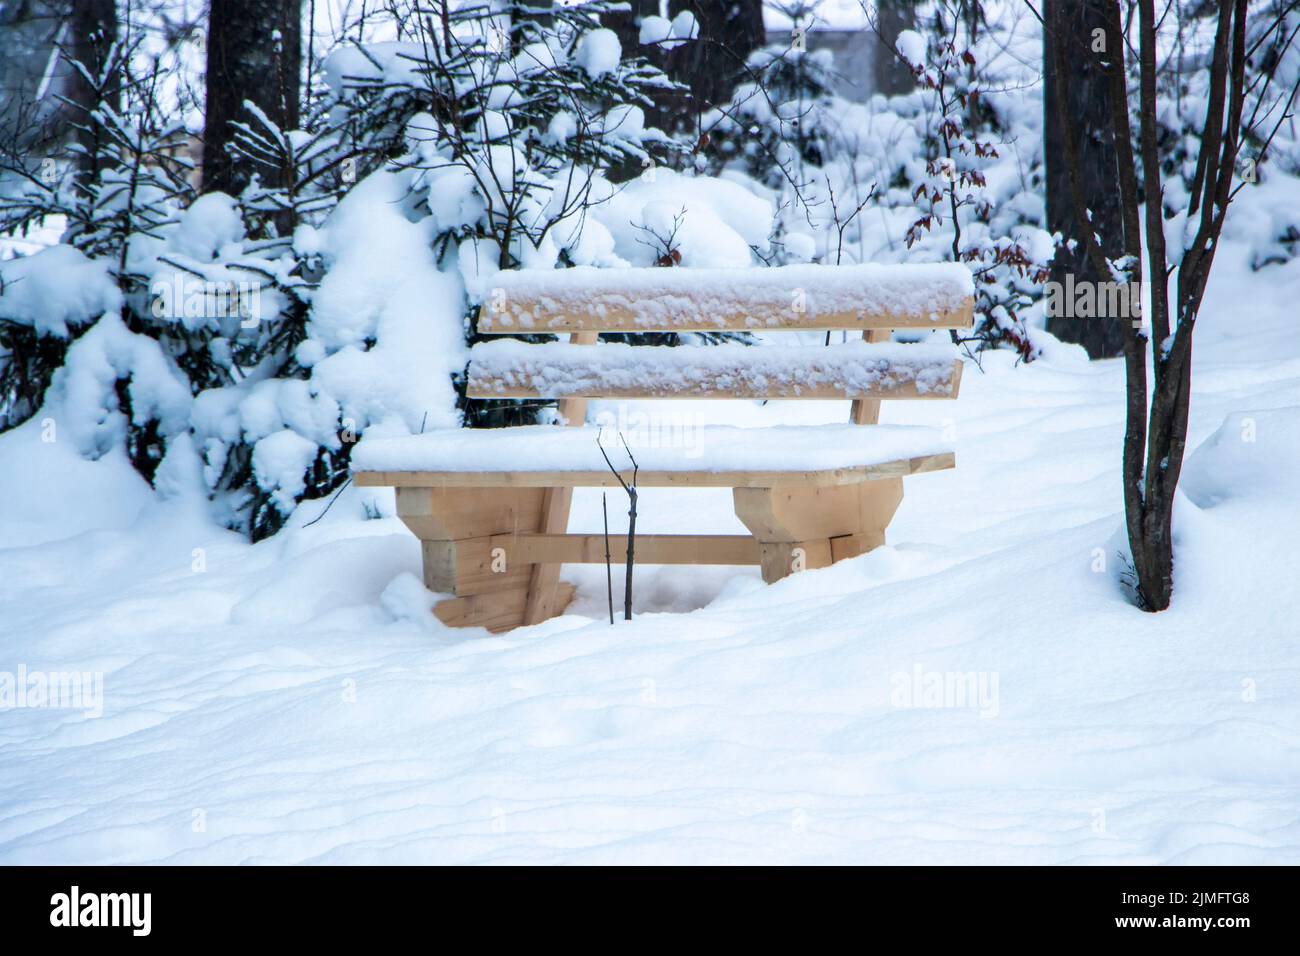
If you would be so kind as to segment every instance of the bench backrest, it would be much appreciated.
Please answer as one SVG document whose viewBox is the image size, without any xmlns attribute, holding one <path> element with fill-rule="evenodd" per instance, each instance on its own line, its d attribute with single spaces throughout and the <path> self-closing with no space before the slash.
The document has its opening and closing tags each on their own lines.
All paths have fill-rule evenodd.
<svg viewBox="0 0 1300 956">
<path fill-rule="evenodd" d="M 973 319 L 972 279 L 963 265 L 792 266 L 762 269 L 569 269 L 501 272 L 480 284 L 479 333 L 505 335 L 571 333 L 570 343 L 529 344 L 512 339 L 480 344 L 471 351 L 467 393 L 474 398 L 560 398 L 560 414 L 572 424 L 581 423 L 587 398 L 853 399 L 851 420 L 860 424 L 876 423 L 882 399 L 952 399 L 958 395 L 962 365 L 949 348 L 889 343 L 892 330 L 968 329 Z M 594 344 L 599 333 L 849 330 L 862 332 L 866 343 L 813 347 L 777 348 L 732 345 L 659 347 Z"/>
</svg>

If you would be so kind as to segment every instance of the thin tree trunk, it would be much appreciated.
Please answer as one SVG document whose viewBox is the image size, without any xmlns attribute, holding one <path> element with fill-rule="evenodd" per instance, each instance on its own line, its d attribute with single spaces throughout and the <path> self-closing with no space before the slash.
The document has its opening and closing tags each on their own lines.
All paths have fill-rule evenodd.
<svg viewBox="0 0 1300 956">
<path fill-rule="evenodd" d="M 606 495 L 602 491 L 602 510 L 604 521 L 605 560 L 607 572 L 607 589 L 608 611 L 611 625 L 614 624 L 614 611 L 612 585 L 612 559 L 610 544 L 607 505 Z"/>
<path fill-rule="evenodd" d="M 892 52 L 902 31 L 916 28 L 916 0 L 876 0 L 876 28 L 880 42 L 874 42 L 871 49 L 872 79 L 872 93 L 894 95 L 908 92 L 915 88 L 915 80 L 910 69 L 895 56 Z"/>
<path fill-rule="evenodd" d="M 669 14 L 673 17 L 687 9 L 694 15 L 699 27 L 698 39 L 675 48 L 666 56 L 667 72 L 671 78 L 689 87 L 690 104 L 673 104 L 685 113 L 688 120 L 711 107 L 728 104 L 736 86 L 745 76 L 745 65 L 749 55 L 767 43 L 761 0 L 669 0 Z"/>
<path fill-rule="evenodd" d="M 1141 282 L 1143 258 L 1150 262 L 1149 327 L 1122 322 L 1126 375 L 1126 420 L 1122 472 L 1126 525 L 1140 605 L 1148 611 L 1163 611 L 1171 603 L 1174 581 L 1172 514 L 1186 445 L 1190 407 L 1192 343 L 1197 317 L 1231 199 L 1239 150 L 1247 134 L 1242 125 L 1246 85 L 1246 0 L 1225 0 L 1219 5 L 1197 166 L 1187 209 L 1190 240 L 1178 235 L 1173 261 L 1179 263 L 1175 297 L 1170 299 L 1171 258 L 1166 250 L 1164 196 L 1157 120 L 1159 20 L 1155 0 L 1137 0 L 1139 152 L 1133 151 L 1122 15 L 1119 0 L 1107 0 L 1103 8 L 1106 49 L 1103 61 L 1109 96 L 1111 138 L 1116 152 L 1124 254 L 1113 269 L 1127 272 L 1129 281 Z M 1088 223 L 1090 215 L 1084 189 L 1084 172 L 1071 123 L 1063 123 L 1061 140 L 1068 190 L 1077 222 Z M 1068 57 L 1058 43 L 1051 52 L 1055 80 L 1050 86 L 1062 115 L 1068 114 Z M 1107 274 L 1112 267 L 1091 229 L 1083 229 L 1081 246 L 1098 274 Z M 1156 345 L 1150 359 L 1152 387 L 1148 412 L 1148 342 Z M 1058 24 L 1064 13 L 1058 6 L 1047 26 Z M 1252 129 L 1249 134 L 1269 142 L 1273 137 Z M 1137 185 L 1140 161 L 1142 186 Z"/>
<path fill-rule="evenodd" d="M 72 55 L 94 77 L 104 66 L 118 36 L 115 0 L 77 0 L 72 6 L 70 49 Z M 100 89 L 96 89 L 74 72 L 70 79 L 70 98 L 79 108 L 73 119 L 78 127 L 74 135 L 81 149 L 77 161 L 80 177 L 85 182 L 93 181 L 99 173 L 98 163 L 103 153 L 99 142 L 100 126 L 88 121 L 87 114 L 100 106 L 107 106 L 116 111 L 121 108 L 121 90 L 120 77 L 114 76 Z"/>
<path fill-rule="evenodd" d="M 625 620 L 632 620 L 633 577 L 635 532 L 637 513 L 637 490 L 634 484 L 627 488 L 629 498 L 629 523 L 627 541 L 624 606 Z"/>
<path fill-rule="evenodd" d="M 232 122 L 247 120 L 245 101 L 251 101 L 283 130 L 295 129 L 299 123 L 302 25 L 301 0 L 212 0 L 207 45 L 207 92 L 203 155 L 203 190 L 220 190 L 236 196 L 247 186 L 255 170 L 267 185 L 286 186 L 291 170 L 254 169 L 230 156 L 227 147 L 233 136 Z"/>
</svg>

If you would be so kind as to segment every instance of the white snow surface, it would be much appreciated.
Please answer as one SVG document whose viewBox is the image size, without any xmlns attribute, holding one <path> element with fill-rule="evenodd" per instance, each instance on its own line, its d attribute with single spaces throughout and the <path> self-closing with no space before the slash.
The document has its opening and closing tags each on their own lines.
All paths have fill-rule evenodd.
<svg viewBox="0 0 1300 956">
<path fill-rule="evenodd" d="M 585 266 L 567 269 L 503 271 L 470 283 L 470 294 L 502 304 L 500 315 L 494 313 L 492 331 L 543 331 L 559 316 L 582 316 L 597 320 L 611 310 L 631 312 L 639 329 L 662 330 L 712 324 L 725 328 L 727 317 L 741 312 L 752 329 L 796 327 L 826 316 L 863 318 L 902 314 L 937 321 L 941 313 L 957 310 L 972 293 L 972 274 L 960 263 L 828 266 L 800 264 L 772 268 L 600 269 Z"/>
<path fill-rule="evenodd" d="M 617 35 L 610 29 L 600 28 L 585 33 L 579 41 L 575 54 L 575 60 L 588 74 L 594 81 L 617 69 L 622 57 L 621 46 Z"/>
<path fill-rule="evenodd" d="M 0 863 L 472 862 L 477 863 L 1300 863 L 1300 591 L 1295 585 L 1297 447 L 1293 423 L 1300 418 L 1300 345 L 1293 326 L 1300 262 L 1249 272 L 1244 247 L 1229 240 L 1220 249 L 1197 331 L 1189 454 L 1178 512 L 1175 604 L 1159 616 L 1138 612 L 1122 593 L 1119 462 L 1124 410 L 1121 362 L 1086 363 L 1064 347 L 1025 367 L 1001 352 L 966 370 L 958 402 L 886 402 L 883 421 L 953 430 L 959 467 L 910 479 L 886 548 L 764 587 L 755 568 L 636 568 L 636 620 L 607 624 L 603 567 L 568 567 L 579 595 L 565 616 L 502 636 L 445 629 L 426 614 L 418 543 L 394 516 L 390 490 L 349 488 L 334 503 L 306 502 L 282 534 L 254 546 L 213 524 L 196 484 L 177 468 L 166 500 L 142 483 L 117 446 L 92 462 L 62 434 L 50 442 L 40 416 L 0 437 L 0 673 L 79 671 L 103 674 L 102 716 L 37 706 L 0 710 Z M 593 403 L 590 413 L 651 429 L 681 414 L 738 425 L 843 423 L 847 402 Z M 727 490 L 644 489 L 638 524 L 645 532 L 739 532 Z M 982 675 L 987 695 L 966 706 L 926 706 L 930 676 Z M 572 531 L 601 529 L 601 491 L 577 492 Z M 612 532 L 622 531 L 624 501 L 608 493 Z"/>
<path fill-rule="evenodd" d="M 939 429 L 913 426 L 858 426 L 849 423 L 741 428 L 721 424 L 680 429 L 680 441 L 645 442 L 629 439 L 629 449 L 641 471 L 761 471 L 796 472 L 865 466 L 951 451 L 951 442 L 944 441 Z M 562 427 L 537 425 L 482 430 L 450 429 L 399 438 L 362 439 L 353 454 L 353 471 L 493 472 L 522 470 L 543 471 L 607 471 L 602 446 L 620 468 L 631 467 L 615 430 L 596 427 Z"/>
<path fill-rule="evenodd" d="M 953 395 L 953 370 L 958 352 L 949 346 L 913 345 L 857 341 L 829 346 L 751 346 L 731 344 L 703 347 L 635 346 L 619 344 L 573 345 L 566 343 L 529 344 L 512 338 L 482 343 L 471 348 L 469 373 L 472 386 L 492 386 L 498 391 L 525 387 L 552 398 L 635 390 L 635 394 L 663 397 L 689 397 L 702 388 L 761 397 L 795 397 L 820 388 L 836 388 L 854 394 L 914 384 L 922 396 L 948 397 Z"/>
<path fill-rule="evenodd" d="M 652 45 L 665 50 L 670 50 L 690 40 L 698 37 L 699 31 L 698 24 L 692 12 L 683 9 L 671 20 L 665 17 L 655 15 L 642 17 L 640 21 L 639 43 L 643 45 Z"/>
<path fill-rule="evenodd" d="M 121 294 L 103 262 L 92 260 L 71 246 L 55 245 L 18 258 L 0 261 L 0 318 L 32 327 L 37 333 L 67 338 L 69 323 L 84 324 L 107 312 L 114 312 L 121 307 Z"/>
</svg>

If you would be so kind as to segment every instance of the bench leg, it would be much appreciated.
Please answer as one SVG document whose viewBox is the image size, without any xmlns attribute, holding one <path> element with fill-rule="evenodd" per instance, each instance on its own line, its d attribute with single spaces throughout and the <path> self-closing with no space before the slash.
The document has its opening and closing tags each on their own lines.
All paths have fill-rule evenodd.
<svg viewBox="0 0 1300 956">
<path fill-rule="evenodd" d="M 764 581 L 770 583 L 801 570 L 825 567 L 836 561 L 861 554 L 884 544 L 886 528 L 902 499 L 902 478 L 890 478 L 850 485 L 815 488 L 803 486 L 782 486 L 767 488 L 738 488 L 733 490 L 736 514 L 759 542 L 761 568 Z"/>
<path fill-rule="evenodd" d="M 453 595 L 435 605 L 434 614 L 448 626 L 483 627 L 498 633 L 524 624 L 525 609 L 536 565 L 513 562 L 507 541 L 504 547 L 499 536 L 538 531 L 541 523 L 545 489 L 401 488 L 397 490 L 398 515 L 421 540 L 424 584 L 433 591 Z M 557 586 L 553 603 L 559 613 L 572 595 L 572 587 Z"/>
<path fill-rule="evenodd" d="M 572 595 L 572 588 L 562 592 L 559 577 L 562 565 L 557 563 L 540 563 L 531 566 L 532 570 L 521 623 L 529 625 L 539 623 L 562 612 Z M 562 534 L 566 532 L 573 494 L 573 488 L 552 487 L 544 489 L 540 510 L 541 517 L 538 526 L 538 531 Z"/>
<path fill-rule="evenodd" d="M 572 596 L 573 588 L 558 581 L 562 565 L 555 563 L 542 563 L 534 566 L 528 587 L 522 617 L 522 624 L 535 624 L 562 613 Z M 540 518 L 536 530 L 546 533 L 564 534 L 567 530 L 573 494 L 572 487 L 553 487 L 544 489 L 540 507 Z M 557 404 L 558 415 L 571 427 L 581 427 L 585 422 L 587 399 L 583 398 L 561 399 Z M 570 342 L 577 345 L 590 345 L 597 343 L 598 333 L 593 331 L 571 333 Z"/>
</svg>

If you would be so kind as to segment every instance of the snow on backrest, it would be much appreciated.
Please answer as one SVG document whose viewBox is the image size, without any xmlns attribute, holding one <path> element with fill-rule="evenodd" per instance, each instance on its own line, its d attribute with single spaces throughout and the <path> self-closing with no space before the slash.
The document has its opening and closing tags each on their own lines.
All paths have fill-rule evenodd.
<svg viewBox="0 0 1300 956">
<path fill-rule="evenodd" d="M 704 347 L 633 346 L 620 344 L 576 345 L 565 343 L 530 344 L 510 338 L 478 344 L 471 350 L 467 394 L 475 398 L 695 398 L 699 397 L 844 399 L 857 398 L 951 399 L 956 398 L 962 365 L 952 345 L 915 345 L 857 342 L 825 347 L 723 344 Z"/>
<path fill-rule="evenodd" d="M 482 306 L 477 330 L 491 334 L 596 331 L 644 332 L 673 331 L 937 328 L 967 328 L 972 323 L 973 283 L 970 272 L 959 263 L 890 265 L 874 264 L 845 266 L 799 265 L 770 268 L 718 269 L 651 268 L 601 269 L 590 267 L 550 270 L 503 271 L 476 281 L 470 289 Z"/>
</svg>

